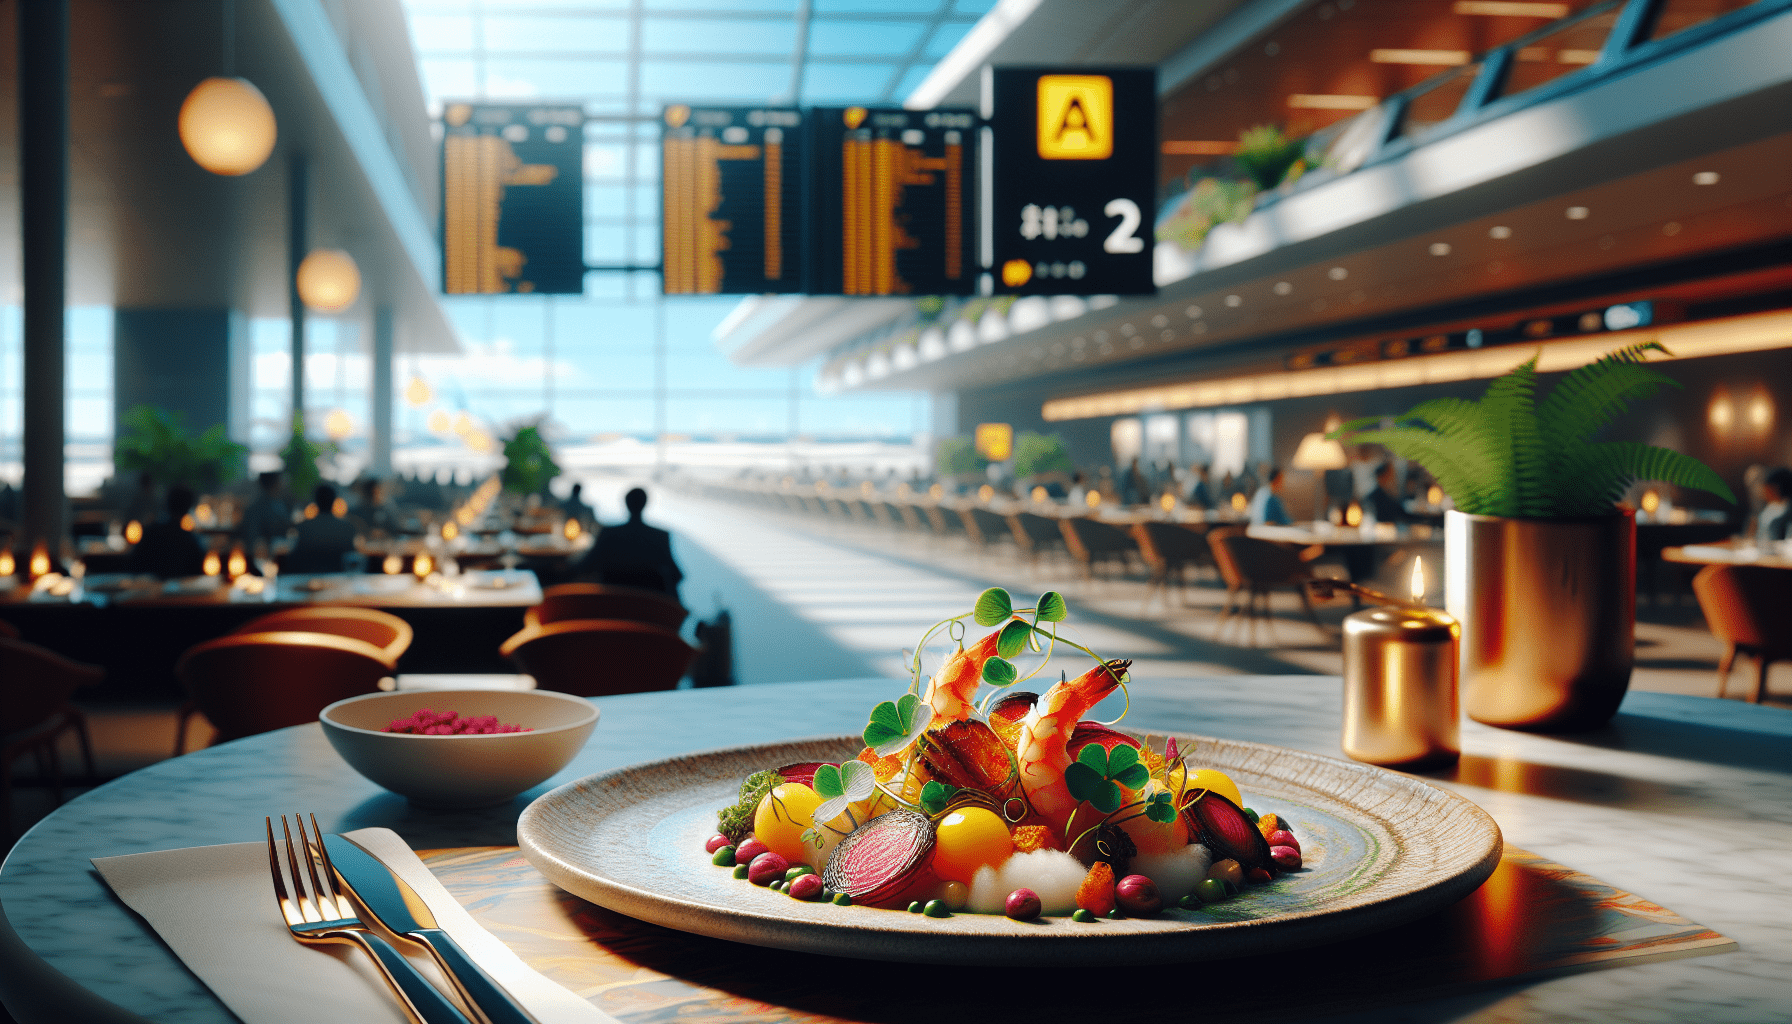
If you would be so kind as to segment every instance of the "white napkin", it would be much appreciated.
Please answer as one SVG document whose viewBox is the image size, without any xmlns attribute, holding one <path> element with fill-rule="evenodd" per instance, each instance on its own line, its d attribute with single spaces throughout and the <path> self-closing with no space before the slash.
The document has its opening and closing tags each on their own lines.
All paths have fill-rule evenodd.
<svg viewBox="0 0 1792 1024">
<path fill-rule="evenodd" d="M 246 1024 L 314 1024 L 318 1021 L 390 1022 L 406 1024 L 406 1017 L 366 953 L 347 945 L 305 946 L 291 938 L 275 902 L 265 843 L 243 843 L 93 859 L 92 863 L 117 895 L 150 924 L 183 962 Z M 541 1023 L 617 1024 L 613 1018 L 532 969 L 481 926 L 454 899 L 395 832 L 381 827 L 345 833 L 412 885 L 440 925 Z M 451 992 L 427 954 L 404 952 L 445 994 Z"/>
</svg>

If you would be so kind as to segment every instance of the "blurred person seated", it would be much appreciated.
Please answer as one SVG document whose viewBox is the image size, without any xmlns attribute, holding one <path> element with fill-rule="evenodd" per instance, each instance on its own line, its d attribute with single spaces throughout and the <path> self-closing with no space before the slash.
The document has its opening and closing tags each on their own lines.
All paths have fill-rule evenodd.
<svg viewBox="0 0 1792 1024">
<path fill-rule="evenodd" d="M 1076 471 L 1072 477 L 1071 484 L 1066 496 L 1067 504 L 1075 509 L 1080 509 L 1086 506 L 1088 490 L 1086 486 L 1084 476 L 1080 471 Z"/>
<path fill-rule="evenodd" d="M 595 517 L 593 509 L 582 500 L 582 483 L 573 483 L 569 496 L 558 503 L 565 518 L 579 522 L 582 526 L 589 527 Z"/>
<path fill-rule="evenodd" d="M 259 473 L 257 495 L 245 509 L 238 525 L 239 536 L 245 547 L 253 550 L 257 544 L 284 538 L 292 527 L 291 509 L 283 495 L 283 475 L 276 471 Z"/>
<path fill-rule="evenodd" d="M 157 488 L 152 474 L 146 470 L 139 474 L 136 489 L 123 506 L 121 514 L 124 521 L 135 521 L 145 526 L 159 520 L 162 510 L 162 502 L 157 499 Z"/>
<path fill-rule="evenodd" d="M 1184 499 L 1188 505 L 1198 507 L 1203 510 L 1210 510 L 1216 507 L 1215 496 L 1209 476 L 1209 467 L 1203 463 L 1190 466 L 1190 483 Z"/>
<path fill-rule="evenodd" d="M 371 477 L 360 483 L 361 501 L 352 512 L 352 518 L 358 521 L 358 528 L 367 535 L 384 537 L 397 536 L 401 531 L 401 519 L 398 509 L 391 499 L 383 481 L 376 477 Z M 320 511 L 325 507 L 320 503 Z"/>
<path fill-rule="evenodd" d="M 1266 467 L 1265 472 L 1268 481 L 1259 487 L 1249 502 L 1249 521 L 1251 525 L 1292 525 L 1292 521 L 1281 496 L 1284 484 L 1284 473 L 1278 468 Z"/>
<path fill-rule="evenodd" d="M 1383 463 L 1375 470 L 1375 486 L 1366 494 L 1363 503 L 1365 510 L 1377 523 L 1396 523 L 1403 522 L 1410 518 L 1402 502 L 1397 496 L 1396 468 L 1391 460 Z"/>
<path fill-rule="evenodd" d="M 294 527 L 295 543 L 281 561 L 281 571 L 289 573 L 335 573 L 344 571 L 344 556 L 356 552 L 357 531 L 355 524 L 335 513 L 337 492 L 330 484 L 318 484 L 313 493 L 313 502 L 317 510 L 316 516 L 302 521 Z"/>
<path fill-rule="evenodd" d="M 1759 515 L 1756 536 L 1757 545 L 1764 546 L 1788 539 L 1792 534 L 1792 469 L 1781 467 L 1766 472 L 1761 484 L 1761 494 L 1764 503 Z"/>
<path fill-rule="evenodd" d="M 625 523 L 600 530 L 592 547 L 575 565 L 575 576 L 603 584 L 632 586 L 663 593 L 678 601 L 678 585 L 684 576 L 673 558 L 669 532 L 646 525 L 641 516 L 649 497 L 644 489 L 634 487 L 624 496 L 629 518 Z"/>
<path fill-rule="evenodd" d="M 166 517 L 145 527 L 141 541 L 131 550 L 128 562 L 131 573 L 151 574 L 163 579 L 195 576 L 203 574 L 204 550 L 195 534 L 182 524 L 195 505 L 196 497 L 191 489 L 178 485 L 168 489 L 165 503 Z"/>
</svg>

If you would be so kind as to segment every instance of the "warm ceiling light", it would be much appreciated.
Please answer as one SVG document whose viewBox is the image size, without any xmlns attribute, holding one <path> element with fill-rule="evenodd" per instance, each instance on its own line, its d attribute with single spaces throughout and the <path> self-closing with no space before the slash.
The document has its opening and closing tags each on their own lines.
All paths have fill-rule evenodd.
<svg viewBox="0 0 1792 1024">
<path fill-rule="evenodd" d="M 1561 49 L 1556 52 L 1556 61 L 1563 64 L 1590 65 L 1597 61 L 1600 51 L 1587 49 Z"/>
<path fill-rule="evenodd" d="M 1379 102 L 1379 98 L 1374 96 L 1338 94 L 1290 94 L 1286 104 L 1291 108 L 1304 109 L 1353 110 L 1357 111 L 1371 109 Z"/>
<path fill-rule="evenodd" d="M 1573 206 L 1566 209 L 1565 216 L 1571 220 L 1584 220 L 1590 215 L 1590 211 L 1587 207 L 1581 206 Z"/>
<path fill-rule="evenodd" d="M 452 419 L 449 413 L 445 410 L 438 408 L 430 413 L 427 419 L 427 428 L 434 433 L 446 433 L 452 428 Z"/>
<path fill-rule="evenodd" d="M 1765 432 L 1771 428 L 1774 418 L 1774 405 L 1771 397 L 1764 389 L 1758 388 L 1749 400 L 1747 411 L 1747 418 L 1750 426 L 1759 432 Z"/>
<path fill-rule="evenodd" d="M 1509 238 L 1513 232 L 1510 227 L 1502 225 L 1498 225 L 1490 228 L 1488 233 L 1490 237 L 1497 240 L 1501 240 Z"/>
<path fill-rule="evenodd" d="M 1224 300 L 1226 306 L 1235 308 L 1241 305 L 1243 301 L 1242 297 L 1236 294 L 1228 294 Z"/>
<path fill-rule="evenodd" d="M 326 313 L 341 312 L 354 304 L 359 292 L 361 280 L 356 263 L 347 252 L 337 249 L 317 249 L 308 254 L 298 268 L 296 279 L 297 289 L 302 300 L 309 308 Z"/>
<path fill-rule="evenodd" d="M 1234 141 L 1212 140 L 1168 140 L 1161 143 L 1161 154 L 1168 155 L 1216 156 L 1230 155 L 1238 149 L 1238 143 Z"/>
<path fill-rule="evenodd" d="M 1720 179 L 1719 173 L 1714 171 L 1702 171 L 1694 174 L 1692 179 L 1695 184 L 1703 186 L 1715 185 Z"/>
<path fill-rule="evenodd" d="M 1273 286 L 1272 291 L 1279 296 L 1285 296 L 1291 293 L 1293 288 L 1290 282 L 1284 281 L 1280 281 Z"/>
<path fill-rule="evenodd" d="M 1334 266 L 1328 270 L 1328 277 L 1334 281 L 1341 281 L 1347 278 L 1348 274 L 1347 269 L 1341 266 Z"/>
<path fill-rule="evenodd" d="M 276 142 L 277 130 L 273 111 L 260 90 L 247 80 L 239 78 L 210 77 L 195 86 L 183 102 L 178 117 L 178 132 L 184 147 L 194 161 L 211 173 L 229 176 L 245 175 L 259 168 L 268 158 Z"/>
<path fill-rule="evenodd" d="M 1471 52 L 1464 50 L 1396 49 L 1373 49 L 1369 58 L 1373 63 L 1389 64 L 1438 66 L 1457 66 L 1467 64 L 1471 58 Z"/>
<path fill-rule="evenodd" d="M 355 425 L 353 419 L 344 409 L 334 409 L 326 417 L 324 426 L 326 434 L 334 441 L 340 442 L 347 439 L 353 434 Z"/>
<path fill-rule="evenodd" d="M 1727 432 L 1734 423 L 1734 408 L 1727 390 L 1720 387 L 1715 392 L 1708 405 L 1708 421 L 1711 427 L 1720 432 Z"/>
<path fill-rule="evenodd" d="M 424 379 L 419 376 L 414 376 L 407 385 L 405 393 L 407 402 L 416 407 L 420 407 L 427 404 L 433 398 L 433 391 Z"/>
<path fill-rule="evenodd" d="M 1566 3 L 1532 2 L 1515 2 L 1511 0 L 1459 0 L 1453 6 L 1454 13 L 1461 15 L 1470 15 L 1544 18 L 1553 20 L 1564 17 L 1570 12 L 1570 5 Z"/>
<path fill-rule="evenodd" d="M 1435 257 L 1439 257 L 1448 256 L 1452 250 L 1451 244 L 1444 242 L 1435 242 L 1430 245 L 1428 250 L 1431 255 Z"/>
</svg>

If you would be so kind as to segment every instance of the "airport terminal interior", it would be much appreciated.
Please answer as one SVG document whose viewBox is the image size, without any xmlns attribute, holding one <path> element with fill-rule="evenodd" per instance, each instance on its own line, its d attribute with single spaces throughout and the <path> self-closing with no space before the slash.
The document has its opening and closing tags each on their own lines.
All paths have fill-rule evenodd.
<svg viewBox="0 0 1792 1024">
<path fill-rule="evenodd" d="M 929 676 L 950 651 L 921 637 L 1001 587 L 1020 605 L 1061 594 L 1066 636 L 1192 708 L 1289 677 L 1360 679 L 1365 609 L 1427 607 L 1461 620 L 1464 713 L 1485 723 L 1497 672 L 1582 659 L 1630 692 L 1792 708 L 1792 0 L 0 0 L 0 507 L 0 693 L 48 693 L 19 649 L 45 653 L 71 681 L 45 709 L 5 718 L 6 850 L 48 814 L 148 767 L 296 722 L 226 718 L 206 658 L 265 614 L 340 604 L 381 611 L 406 637 L 364 687 L 518 686 L 591 694 Z M 651 590 L 683 607 L 654 650 L 612 655 L 634 681 L 581 692 L 527 652 L 557 598 L 584 589 Z M 1566 598 L 1523 597 L 1553 579 Z"/>
</svg>

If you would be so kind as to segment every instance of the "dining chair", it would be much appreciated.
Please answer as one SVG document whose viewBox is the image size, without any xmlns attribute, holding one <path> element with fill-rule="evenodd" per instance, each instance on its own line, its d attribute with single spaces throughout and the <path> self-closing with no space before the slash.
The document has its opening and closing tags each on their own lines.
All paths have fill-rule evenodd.
<svg viewBox="0 0 1792 1024">
<path fill-rule="evenodd" d="M 636 587 L 590 583 L 568 583 L 549 587 L 543 591 L 543 601 L 525 612 L 525 625 L 536 626 L 571 620 L 617 620 L 651 623 L 677 632 L 689 613 L 678 602 L 661 593 Z"/>
<path fill-rule="evenodd" d="M 1006 517 L 985 508 L 975 506 L 959 510 L 966 533 L 976 546 L 987 551 L 994 551 L 1001 543 L 1012 540 L 1012 533 Z"/>
<path fill-rule="evenodd" d="M 538 688 L 587 697 L 675 689 L 697 652 L 674 631 L 651 623 L 620 621 L 569 620 L 525 628 L 505 641 L 499 652 L 537 680 Z"/>
<path fill-rule="evenodd" d="M 1027 554 L 1030 564 L 1036 568 L 1041 557 L 1052 551 L 1065 551 L 1065 539 L 1057 519 L 1026 511 L 1018 511 L 1007 516 L 1010 529 L 1019 548 Z"/>
<path fill-rule="evenodd" d="M 366 641 L 384 652 L 390 669 L 395 671 L 399 660 L 413 642 L 414 632 L 410 624 L 398 616 L 375 609 L 353 606 L 312 606 L 277 611 L 251 620 L 232 632 L 240 634 L 291 631 L 338 635 Z"/>
<path fill-rule="evenodd" d="M 361 639 L 326 633 L 284 630 L 255 633 L 234 633 L 202 643 L 188 650 L 176 665 L 176 674 L 196 707 L 218 731 L 213 744 L 316 720 L 321 709 L 338 700 L 378 690 L 380 681 L 392 672 L 383 650 Z M 176 753 L 185 751 L 185 720 L 177 726 Z"/>
<path fill-rule="evenodd" d="M 97 666 L 74 662 L 44 648 L 14 638 L 0 637 L 0 838 L 11 839 L 12 764 L 27 752 L 35 755 L 40 776 L 50 782 L 56 805 L 63 800 L 63 781 L 57 750 L 58 739 L 66 733 L 74 733 L 80 747 L 87 779 L 95 775 L 90 736 L 84 714 L 68 701 L 75 690 L 101 682 L 105 671 Z"/>
<path fill-rule="evenodd" d="M 1085 517 L 1068 517 L 1058 521 L 1066 548 L 1079 565 L 1085 580 L 1091 579 L 1094 566 L 1102 562 L 1118 562 L 1123 572 L 1129 567 L 1129 555 L 1137 550 L 1137 543 L 1127 530 L 1096 519 Z"/>
<path fill-rule="evenodd" d="M 1148 608 L 1153 595 L 1165 596 L 1170 578 L 1174 577 L 1180 591 L 1185 589 L 1185 569 L 1189 566 L 1214 565 L 1211 548 L 1207 541 L 1205 528 L 1160 521 L 1144 521 L 1134 525 L 1133 533 L 1141 554 L 1152 573 L 1142 609 Z"/>
<path fill-rule="evenodd" d="M 4 619 L 0 619 L 0 639 L 19 639 L 21 634 L 17 627 Z"/>
<path fill-rule="evenodd" d="M 1209 535 L 1212 549 L 1228 588 L 1227 607 L 1216 630 L 1216 638 L 1237 612 L 1237 599 L 1243 598 L 1243 613 L 1248 624 L 1250 638 L 1254 641 L 1256 624 L 1261 619 L 1274 633 L 1269 604 L 1270 592 L 1284 587 L 1294 589 L 1307 615 L 1322 636 L 1325 631 L 1316 614 L 1305 586 L 1313 573 L 1298 551 L 1282 545 L 1248 536 L 1242 527 L 1214 529 Z"/>
<path fill-rule="evenodd" d="M 1766 697 L 1769 666 L 1776 660 L 1792 659 L 1792 635 L 1787 626 L 1792 623 L 1792 571 L 1775 567 L 1740 565 L 1707 565 L 1693 578 L 1693 588 L 1712 633 L 1727 645 L 1719 664 L 1716 696 L 1724 697 L 1733 663 L 1739 653 L 1757 659 L 1757 680 L 1751 702 L 1759 703 Z"/>
</svg>

